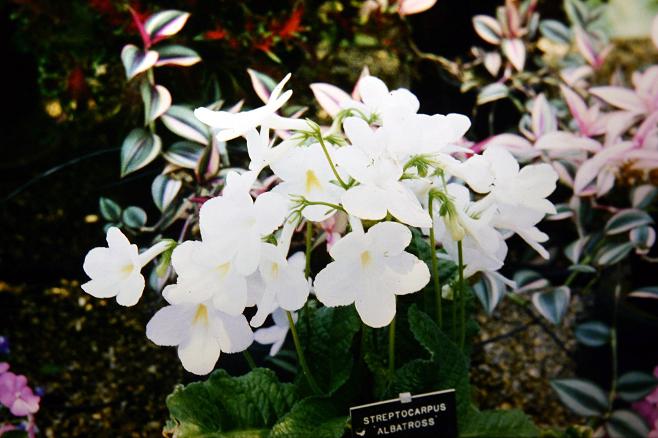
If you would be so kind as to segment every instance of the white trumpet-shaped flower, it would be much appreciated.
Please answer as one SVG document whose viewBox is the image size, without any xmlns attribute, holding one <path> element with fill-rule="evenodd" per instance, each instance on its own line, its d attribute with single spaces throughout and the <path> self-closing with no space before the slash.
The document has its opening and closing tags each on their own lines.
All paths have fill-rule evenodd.
<svg viewBox="0 0 658 438">
<path fill-rule="evenodd" d="M 253 342 L 253 333 L 244 315 L 232 316 L 214 309 L 211 303 L 196 303 L 178 302 L 169 294 L 165 294 L 165 298 L 171 303 L 157 312 L 148 323 L 146 329 L 146 335 L 154 343 L 161 346 L 178 346 L 178 355 L 184 368 L 189 372 L 199 375 L 209 374 L 214 368 L 219 358 L 221 352 L 232 353 L 243 351 Z"/>
<path fill-rule="evenodd" d="M 83 268 L 85 273 L 92 279 L 81 286 L 85 292 L 97 298 L 107 298 L 116 297 L 118 304 L 125 306 L 135 305 L 139 300 L 146 284 L 141 269 L 150 261 L 169 247 L 172 243 L 165 241 L 160 242 L 141 254 L 139 254 L 137 246 L 130 243 L 124 234 L 116 227 L 110 227 L 107 232 L 106 239 L 109 247 L 96 247 L 89 251 L 84 260 Z"/>
<path fill-rule="evenodd" d="M 382 80 L 373 76 L 367 76 L 360 79 L 357 86 L 361 101 L 347 100 L 341 103 L 342 108 L 351 108 L 359 110 L 367 119 L 375 119 L 381 124 L 385 126 L 399 122 L 415 114 L 418 110 L 420 105 L 416 96 L 406 89 L 398 89 L 389 92 L 388 88 Z"/>
<path fill-rule="evenodd" d="M 331 247 L 330 254 L 334 261 L 327 265 L 315 278 L 314 287 L 317 298 L 325 305 L 331 307 L 348 305 L 355 303 L 356 309 L 365 324 L 372 327 L 382 327 L 388 325 L 396 314 L 396 295 L 408 294 L 419 291 L 429 282 L 430 274 L 426 264 L 413 255 L 403 250 L 409 245 L 412 236 L 410 230 L 402 224 L 391 222 L 382 222 L 375 225 L 365 233 L 357 227 Z"/>
<path fill-rule="evenodd" d="M 518 235 L 545 259 L 549 259 L 549 253 L 540 243 L 545 242 L 549 239 L 548 235 L 540 231 L 536 226 L 544 217 L 544 213 L 539 211 L 521 207 L 512 207 L 508 205 L 503 205 L 499 207 L 499 212 L 494 218 L 494 225 L 498 228 L 512 231 Z"/>
<path fill-rule="evenodd" d="M 227 182 L 222 196 L 215 197 L 204 204 L 200 212 L 200 224 L 202 239 L 214 244 L 229 257 L 234 257 L 233 261 L 235 269 L 242 275 L 249 275 L 257 269 L 259 263 L 263 237 L 268 236 L 282 224 L 287 213 L 287 200 L 279 194 L 270 192 L 260 194 L 254 202 L 249 192 L 256 177 L 256 172 L 251 171 L 239 176 L 236 172 L 230 172 L 227 176 Z"/>
<path fill-rule="evenodd" d="M 268 102 L 263 106 L 252 110 L 235 113 L 224 111 L 213 111 L 207 108 L 197 108 L 194 112 L 195 116 L 202 122 L 214 128 L 221 129 L 216 136 L 219 141 L 227 141 L 242 136 L 250 130 L 262 125 L 270 129 L 304 129 L 308 126 L 304 120 L 281 117 L 275 113 L 288 101 L 292 94 L 290 90 L 282 93 L 284 86 L 291 76 L 289 73 L 271 92 Z"/>
<path fill-rule="evenodd" d="M 301 196 L 310 201 L 338 204 L 340 200 L 340 195 L 344 190 L 331 182 L 335 177 L 320 145 L 316 143 L 306 147 L 297 147 L 291 150 L 284 160 L 279 160 L 271 164 L 272 171 L 284 181 L 273 190 L 285 196 Z M 323 221 L 336 212 L 325 205 L 309 205 L 302 210 L 302 214 L 306 219 L 316 222 Z"/>
<path fill-rule="evenodd" d="M 200 303 L 211 300 L 216 310 L 232 315 L 240 315 L 247 304 L 247 278 L 237 272 L 232 258 L 232 254 L 225 251 L 221 246 L 205 241 L 186 241 L 174 249 L 171 260 L 174 269 L 178 275 L 176 284 L 167 285 L 164 292 L 177 302 Z"/>
<path fill-rule="evenodd" d="M 272 314 L 274 325 L 256 330 L 254 333 L 254 339 L 257 343 L 265 345 L 271 345 L 269 353 L 270 356 L 274 356 L 279 352 L 285 341 L 290 327 L 288 319 L 284 309 L 278 308 Z M 293 322 L 297 321 L 298 317 L 296 313 L 292 313 Z"/>
<path fill-rule="evenodd" d="M 341 197 L 342 204 L 347 212 L 361 219 L 378 220 L 386 217 L 388 211 L 398 220 L 411 226 L 424 227 L 431 227 L 431 220 L 428 213 L 424 211 L 411 189 L 400 181 L 403 171 L 402 166 L 388 154 L 385 148 L 385 142 L 382 137 L 385 133 L 380 129 L 374 132 L 363 119 L 352 117 L 346 119 L 343 126 L 346 134 L 353 145 L 336 149 L 335 153 L 338 165 L 360 184 L 347 190 Z"/>
</svg>

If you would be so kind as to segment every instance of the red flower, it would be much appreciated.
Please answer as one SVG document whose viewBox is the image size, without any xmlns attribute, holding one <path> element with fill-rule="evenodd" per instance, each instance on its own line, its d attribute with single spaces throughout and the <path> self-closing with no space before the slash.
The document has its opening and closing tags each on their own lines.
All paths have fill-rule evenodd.
<svg viewBox="0 0 658 438">
<path fill-rule="evenodd" d="M 292 14 L 276 33 L 283 39 L 286 39 L 292 37 L 301 30 L 301 21 L 303 13 L 303 7 L 298 7 L 297 9 L 293 10 Z"/>
</svg>

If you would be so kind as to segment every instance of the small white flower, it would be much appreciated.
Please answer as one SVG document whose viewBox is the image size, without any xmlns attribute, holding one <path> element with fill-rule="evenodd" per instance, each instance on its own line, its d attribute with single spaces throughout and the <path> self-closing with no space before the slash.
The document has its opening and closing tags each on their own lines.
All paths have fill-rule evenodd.
<svg viewBox="0 0 658 438">
<path fill-rule="evenodd" d="M 306 147 L 297 147 L 291 150 L 285 159 L 274 162 L 271 166 L 273 172 L 284 181 L 276 187 L 273 191 L 288 197 L 292 195 L 302 196 L 309 201 L 322 202 L 336 204 L 340 203 L 340 195 L 343 191 L 340 187 L 330 182 L 336 179 L 320 145 L 316 143 Z M 325 205 L 310 205 L 303 209 L 302 214 L 305 218 L 314 222 L 321 222 L 336 212 Z"/>
<path fill-rule="evenodd" d="M 335 153 L 338 165 L 360 184 L 349 189 L 341 197 L 342 204 L 347 212 L 362 219 L 375 220 L 383 219 L 389 211 L 396 219 L 411 226 L 424 227 L 431 227 L 431 220 L 428 213 L 423 210 L 418 200 L 410 189 L 399 180 L 403 172 L 402 166 L 385 151 L 381 130 L 373 131 L 366 122 L 359 118 L 351 117 L 345 120 L 344 129 L 352 145 L 336 149 Z"/>
<path fill-rule="evenodd" d="M 399 89 L 389 92 L 388 88 L 382 80 L 373 76 L 367 76 L 360 79 L 357 86 L 362 103 L 353 100 L 341 102 L 342 108 L 355 108 L 362 112 L 364 116 L 370 119 L 376 119 L 381 124 L 385 126 L 391 124 L 398 123 L 406 118 L 415 114 L 419 108 L 419 101 L 408 89 Z"/>
<path fill-rule="evenodd" d="M 541 221 L 545 215 L 543 212 L 521 207 L 512 207 L 508 205 L 503 205 L 499 207 L 499 212 L 494 218 L 494 225 L 498 228 L 512 231 L 518 235 L 545 259 L 549 259 L 549 253 L 540 243 L 545 242 L 549 239 L 548 235 L 540 231 L 535 225 Z"/>
<path fill-rule="evenodd" d="M 140 255 L 136 245 L 130 243 L 124 234 L 117 227 L 110 227 L 107 232 L 106 239 L 109 247 L 96 247 L 89 251 L 85 258 L 83 268 L 85 272 L 92 279 L 81 286 L 85 292 L 97 298 L 107 298 L 116 297 L 118 304 L 125 306 L 135 305 L 139 301 L 145 286 L 145 281 L 140 270 L 151 260 L 169 247 L 170 243 L 162 241 Z"/>
<path fill-rule="evenodd" d="M 271 234 L 282 224 L 287 213 L 287 200 L 279 194 L 270 192 L 260 194 L 254 202 L 249 192 L 256 176 L 254 171 L 239 175 L 235 172 L 230 172 L 227 176 L 226 186 L 222 196 L 215 197 L 204 204 L 200 212 L 200 224 L 202 239 L 218 246 L 230 258 L 234 256 L 233 262 L 238 273 L 246 276 L 252 273 L 257 269 L 260 259 L 262 238 Z"/>
<path fill-rule="evenodd" d="M 199 375 L 207 374 L 213 370 L 221 352 L 232 353 L 243 351 L 253 342 L 253 334 L 244 315 L 232 316 L 214 309 L 210 303 L 178 303 L 168 295 L 164 296 L 171 304 L 159 310 L 148 323 L 146 329 L 146 335 L 154 343 L 161 346 L 178 346 L 178 355 L 184 368 L 189 372 Z"/>
<path fill-rule="evenodd" d="M 248 131 L 262 125 L 267 127 L 267 129 L 304 129 L 308 126 L 305 120 L 285 118 L 277 115 L 276 112 L 288 101 L 293 92 L 289 90 L 281 94 L 282 90 L 291 75 L 289 73 L 272 91 L 268 101 L 264 106 L 251 110 L 237 113 L 233 113 L 226 111 L 213 111 L 207 108 L 197 108 L 194 112 L 195 116 L 202 122 L 212 127 L 221 129 L 216 136 L 219 141 L 227 141 L 243 135 Z"/>
<path fill-rule="evenodd" d="M 254 340 L 259 343 L 265 345 L 272 345 L 269 354 L 270 356 L 274 356 L 279 352 L 285 341 L 290 328 L 286 313 L 282 308 L 277 308 L 272 314 L 274 325 L 264 328 L 259 329 L 254 332 Z M 292 313 L 293 321 L 296 322 L 298 318 L 297 313 Z"/>
<path fill-rule="evenodd" d="M 404 251 L 411 240 L 411 233 L 407 227 L 401 224 L 392 222 L 382 222 L 375 225 L 366 232 L 356 228 L 331 247 L 330 254 L 334 261 L 327 265 L 315 278 L 314 286 L 317 298 L 325 305 L 331 307 L 348 305 L 355 303 L 356 309 L 365 324 L 376 328 L 388 325 L 396 314 L 396 300 L 395 296 L 419 291 L 429 282 L 430 274 L 426 264 L 411 254 Z"/>
</svg>

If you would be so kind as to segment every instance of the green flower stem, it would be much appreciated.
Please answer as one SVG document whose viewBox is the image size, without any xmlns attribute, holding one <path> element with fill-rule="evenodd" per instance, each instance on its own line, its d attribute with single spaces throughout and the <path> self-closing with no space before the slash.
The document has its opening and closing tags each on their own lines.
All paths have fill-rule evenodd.
<svg viewBox="0 0 658 438">
<path fill-rule="evenodd" d="M 308 219 L 306 223 L 305 246 L 305 277 L 308 279 L 310 276 L 310 270 L 311 266 L 310 262 L 312 249 L 313 227 L 312 223 Z"/>
<path fill-rule="evenodd" d="M 148 81 L 151 86 L 155 86 L 154 71 L 153 67 L 147 70 L 147 77 Z M 149 129 L 151 133 L 155 134 L 155 121 L 153 120 L 148 122 Z"/>
<path fill-rule="evenodd" d="M 346 213 L 346 212 L 343 207 L 337 204 L 319 201 L 312 201 L 304 200 L 304 206 L 319 205 L 321 205 L 329 207 L 333 209 L 342 211 Z"/>
<path fill-rule="evenodd" d="M 389 379 L 392 380 L 395 372 L 395 338 L 396 322 L 396 318 L 394 317 L 389 326 L 389 331 L 388 366 L 388 371 Z"/>
<path fill-rule="evenodd" d="M 463 350 L 465 343 L 466 320 L 465 311 L 465 291 L 463 273 L 464 269 L 463 260 L 462 241 L 458 241 L 458 252 L 459 286 L 460 312 L 460 332 L 459 345 Z"/>
<path fill-rule="evenodd" d="M 319 395 L 323 394 L 323 392 L 313 377 L 311 373 L 305 358 L 298 335 L 292 315 L 289 311 L 285 311 L 287 316 L 294 343 L 298 357 L 299 362 L 302 369 L 311 389 L 317 394 Z"/>
<path fill-rule="evenodd" d="M 257 366 L 252 355 L 251 354 L 248 350 L 244 350 L 243 353 L 243 355 L 251 370 L 253 370 L 258 367 Z"/>
<path fill-rule="evenodd" d="M 432 223 L 429 232 L 431 255 L 431 262 L 433 282 L 433 287 L 436 300 L 436 317 L 439 328 L 442 329 L 442 298 L 438 266 L 438 262 L 436 254 L 436 245 L 434 228 Z M 433 222 L 433 201 L 434 197 L 430 193 L 428 203 L 429 214 Z"/>
<path fill-rule="evenodd" d="M 336 179 L 342 187 L 343 189 L 347 189 L 348 185 L 343 181 L 339 175 L 331 158 L 322 136 L 322 133 L 318 131 L 316 136 L 323 150 L 325 156 L 329 164 Z"/>
</svg>

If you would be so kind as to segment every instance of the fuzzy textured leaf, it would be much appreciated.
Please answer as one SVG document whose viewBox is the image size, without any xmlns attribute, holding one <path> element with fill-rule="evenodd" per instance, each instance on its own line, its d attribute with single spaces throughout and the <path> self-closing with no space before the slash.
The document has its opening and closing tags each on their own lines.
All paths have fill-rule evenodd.
<svg viewBox="0 0 658 438">
<path fill-rule="evenodd" d="M 473 411 L 467 418 L 463 425 L 460 424 L 460 438 L 531 438 L 539 436 L 539 431 L 530 418 L 526 414 L 519 410 L 492 410 L 488 411 Z"/>
<path fill-rule="evenodd" d="M 343 436 L 347 426 L 348 418 L 340 407 L 333 401 L 327 398 L 315 397 L 310 397 L 296 403 L 288 414 L 287 414 L 276 423 L 268 437 L 273 438 L 303 437 L 324 438 L 339 438 Z"/>
</svg>

